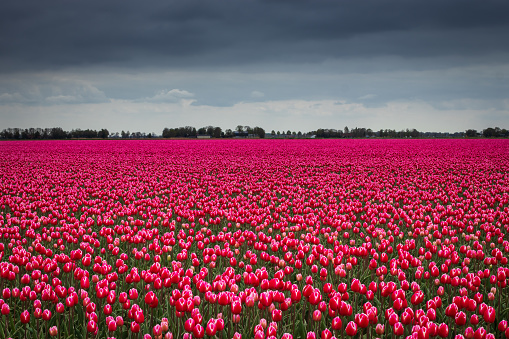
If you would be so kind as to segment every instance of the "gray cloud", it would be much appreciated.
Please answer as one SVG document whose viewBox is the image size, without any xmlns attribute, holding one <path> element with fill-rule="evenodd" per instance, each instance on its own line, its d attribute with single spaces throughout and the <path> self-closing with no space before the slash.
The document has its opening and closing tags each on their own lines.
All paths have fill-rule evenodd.
<svg viewBox="0 0 509 339">
<path fill-rule="evenodd" d="M 6 1 L 0 2 L 0 70 L 6 72 L 18 69 L 52 69 L 72 66 L 105 65 L 146 67 L 150 65 L 170 68 L 181 67 L 242 66 L 248 64 L 323 62 L 327 59 L 390 55 L 414 58 L 425 56 L 469 56 L 508 53 L 509 47 L 504 41 L 509 34 L 509 24 L 505 14 L 509 12 L 509 3 L 504 1 L 442 1 L 436 0 L 421 2 L 397 0 L 375 1 L 242 1 L 230 0 L 208 1 L 153 1 L 148 4 L 133 0 L 121 1 L 102 1 L 96 0 L 73 2 L 58 0 L 43 1 L 27 0 L 18 2 Z"/>
<path fill-rule="evenodd" d="M 9 104 L 14 103 L 30 105 L 80 104 L 81 103 L 103 103 L 108 101 L 104 93 L 90 83 L 76 79 L 68 79 L 45 75 L 39 75 L 37 76 L 25 76 L 21 79 L 14 77 L 7 77 L 0 80 L 0 104 Z"/>
</svg>

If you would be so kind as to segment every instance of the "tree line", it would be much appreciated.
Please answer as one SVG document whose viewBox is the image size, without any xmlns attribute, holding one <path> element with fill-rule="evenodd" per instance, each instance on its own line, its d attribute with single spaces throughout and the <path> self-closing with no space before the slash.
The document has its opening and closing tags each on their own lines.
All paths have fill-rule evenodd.
<svg viewBox="0 0 509 339">
<path fill-rule="evenodd" d="M 498 127 L 489 127 L 480 132 L 474 129 L 469 129 L 465 131 L 465 135 L 468 137 L 478 137 L 482 136 L 488 138 L 505 138 L 509 137 L 509 132 L 508 130 L 504 128 L 502 129 Z"/>
<path fill-rule="evenodd" d="M 506 128 L 489 127 L 480 131 L 469 129 L 464 132 L 451 133 L 447 132 L 424 132 L 413 129 L 409 129 L 397 131 L 392 129 L 382 129 L 375 131 L 369 128 L 360 128 L 356 127 L 351 129 L 347 126 L 342 129 L 319 129 L 303 133 L 299 131 L 277 131 L 272 130 L 270 134 L 266 134 L 265 130 L 259 126 L 254 127 L 239 125 L 234 129 L 227 129 L 223 131 L 221 127 L 208 125 L 197 129 L 191 126 L 172 128 L 163 128 L 161 138 L 196 138 L 202 136 L 207 136 L 213 138 L 232 138 L 236 137 L 251 138 L 311 138 L 367 138 L 371 137 L 384 138 L 469 138 L 509 138 L 509 132 Z M 66 131 L 59 127 L 51 128 L 5 128 L 0 133 L 0 139 L 21 139 L 25 140 L 50 139 L 104 139 L 108 138 L 137 139 L 159 137 L 151 133 L 133 132 L 110 133 L 107 129 L 96 130 L 88 129 L 74 129 L 70 131 Z"/>
<path fill-rule="evenodd" d="M 238 125 L 235 130 L 229 129 L 223 131 L 221 127 L 213 126 L 208 126 L 202 127 L 197 130 L 196 128 L 189 126 L 174 128 L 164 128 L 162 132 L 162 138 L 189 138 L 201 136 L 208 136 L 212 138 L 222 138 L 245 137 L 253 137 L 264 138 L 266 133 L 264 129 L 258 126 L 254 127 Z"/>
<path fill-rule="evenodd" d="M 32 140 L 51 139 L 106 139 L 110 134 L 107 129 L 95 130 L 88 129 L 84 130 L 78 129 L 74 129 L 70 131 L 66 131 L 59 127 L 55 127 L 53 128 L 28 128 L 24 129 L 18 128 L 8 128 L 1 131 L 0 134 L 0 139 L 22 139 L 27 140 L 34 139 Z"/>
<path fill-rule="evenodd" d="M 498 127 L 489 127 L 481 131 L 478 131 L 474 129 L 469 129 L 464 132 L 457 132 L 453 133 L 447 132 L 425 132 L 414 129 L 407 129 L 398 131 L 391 129 L 381 129 L 377 131 L 374 131 L 369 128 L 357 128 L 350 129 L 346 126 L 343 130 L 329 129 L 319 129 L 315 131 L 308 132 L 307 134 L 311 134 L 316 136 L 316 138 L 364 138 L 368 137 L 389 138 L 449 138 L 451 137 L 456 138 L 460 137 L 475 138 L 481 137 L 488 138 L 509 138 L 509 131 Z"/>
</svg>

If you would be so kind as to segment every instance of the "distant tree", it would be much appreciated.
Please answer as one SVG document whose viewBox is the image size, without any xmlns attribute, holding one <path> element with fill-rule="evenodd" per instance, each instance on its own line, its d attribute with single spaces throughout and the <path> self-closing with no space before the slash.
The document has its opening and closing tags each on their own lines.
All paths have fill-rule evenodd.
<svg viewBox="0 0 509 339">
<path fill-rule="evenodd" d="M 496 136 L 496 132 L 494 128 L 489 127 L 489 128 L 484 129 L 483 132 L 483 136 L 488 138 L 492 137 L 494 137 Z"/>
<path fill-rule="evenodd" d="M 507 129 L 502 129 L 498 127 L 492 128 L 490 127 L 483 130 L 483 136 L 486 137 L 508 137 L 509 135 L 509 131 L 508 133 Z"/>
<path fill-rule="evenodd" d="M 206 134 L 212 137 L 214 136 L 214 127 L 212 126 L 207 126 L 206 129 L 207 133 Z"/>
<path fill-rule="evenodd" d="M 198 135 L 206 135 L 207 133 L 207 128 L 205 127 L 201 127 L 203 128 L 199 128 L 197 131 Z"/>
<path fill-rule="evenodd" d="M 477 135 L 477 130 L 473 129 L 469 129 L 465 131 L 465 135 L 468 137 L 476 137 Z"/>
<path fill-rule="evenodd" d="M 104 139 L 108 138 L 109 134 L 110 134 L 108 130 L 106 129 L 101 129 L 97 134 L 98 137 Z"/>
<path fill-rule="evenodd" d="M 237 125 L 236 130 L 236 131 L 240 133 L 244 131 L 244 127 L 241 125 Z"/>
<path fill-rule="evenodd" d="M 265 130 L 263 128 L 256 126 L 258 127 L 254 127 L 253 132 L 256 135 L 260 138 L 265 138 Z"/>
<path fill-rule="evenodd" d="M 7 129 L 2 130 L 1 134 L 0 132 L 0 137 L 3 139 L 12 139 L 12 136 L 11 129 L 9 128 Z"/>
<path fill-rule="evenodd" d="M 222 129 L 219 127 L 215 127 L 213 130 L 213 137 L 216 138 L 220 138 L 222 135 Z"/>
<path fill-rule="evenodd" d="M 276 134 L 274 130 L 272 130 L 271 133 L 273 135 L 275 135 Z"/>
<path fill-rule="evenodd" d="M 225 132 L 225 137 L 229 138 L 232 137 L 233 137 L 233 131 L 230 129 L 226 129 Z"/>
<path fill-rule="evenodd" d="M 344 129 L 344 134 L 348 134 L 349 133 L 349 129 L 348 126 L 345 126 Z"/>
<path fill-rule="evenodd" d="M 280 131 L 277 131 L 277 135 L 279 136 L 281 134 Z"/>
<path fill-rule="evenodd" d="M 350 131 L 351 136 L 355 138 L 362 138 L 366 137 L 367 132 L 365 128 L 357 128 L 357 127 L 351 130 Z"/>
<path fill-rule="evenodd" d="M 53 139 L 64 139 L 67 137 L 67 133 L 61 128 L 59 127 L 54 127 L 56 128 L 52 128 L 51 131 L 50 137 Z"/>
</svg>

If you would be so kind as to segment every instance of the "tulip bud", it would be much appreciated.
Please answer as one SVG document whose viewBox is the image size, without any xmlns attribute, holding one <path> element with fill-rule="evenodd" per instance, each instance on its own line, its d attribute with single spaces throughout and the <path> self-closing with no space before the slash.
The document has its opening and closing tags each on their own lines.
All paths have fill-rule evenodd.
<svg viewBox="0 0 509 339">
<path fill-rule="evenodd" d="M 57 326 L 52 326 L 51 328 L 50 326 L 49 332 L 50 336 L 54 336 L 53 337 L 58 335 L 58 333 Z"/>
<path fill-rule="evenodd" d="M 260 318 L 260 325 L 264 328 L 262 329 L 266 329 L 267 325 L 267 323 L 266 319 L 262 318 L 261 320 Z"/>
<path fill-rule="evenodd" d="M 384 325 L 379 323 L 379 325 L 378 323 L 375 329 L 376 333 L 376 334 L 380 335 L 384 334 L 385 327 Z"/>
<path fill-rule="evenodd" d="M 466 339 L 472 339 L 474 336 L 474 331 L 472 327 L 467 327 L 465 330 L 464 335 Z"/>
</svg>

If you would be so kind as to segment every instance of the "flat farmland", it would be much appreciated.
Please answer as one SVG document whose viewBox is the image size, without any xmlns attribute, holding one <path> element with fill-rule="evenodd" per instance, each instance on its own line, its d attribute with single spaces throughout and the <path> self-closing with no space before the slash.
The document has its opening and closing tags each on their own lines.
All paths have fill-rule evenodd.
<svg viewBox="0 0 509 339">
<path fill-rule="evenodd" d="M 509 140 L 262 140 L 174 140 L 6 141 L 0 143 L 0 335 L 6 338 L 237 338 L 373 338 L 377 337 L 446 338 L 509 338 L 508 238 L 509 222 Z"/>
</svg>

